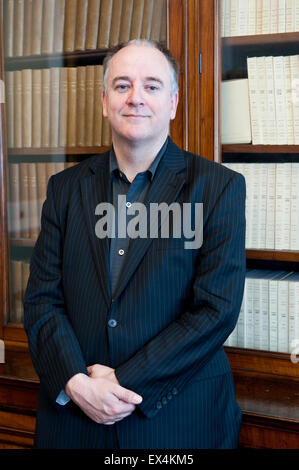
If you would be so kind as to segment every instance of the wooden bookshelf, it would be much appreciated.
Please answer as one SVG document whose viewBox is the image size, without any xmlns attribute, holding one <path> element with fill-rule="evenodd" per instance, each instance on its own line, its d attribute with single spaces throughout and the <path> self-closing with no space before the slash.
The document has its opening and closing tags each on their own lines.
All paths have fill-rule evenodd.
<svg viewBox="0 0 299 470">
<path fill-rule="evenodd" d="M 222 146 L 222 153 L 249 154 L 272 154 L 270 155 L 277 154 L 299 154 L 299 145 L 263 145 L 241 144 L 226 144 Z"/>
<path fill-rule="evenodd" d="M 260 45 L 263 46 L 268 45 L 272 46 L 284 44 L 285 45 L 298 44 L 299 40 L 299 32 L 291 32 L 287 33 L 263 34 L 245 36 L 223 37 L 222 40 L 222 47 L 228 47 Z"/>
<path fill-rule="evenodd" d="M 287 262 L 299 262 L 299 251 L 293 251 L 283 250 L 279 251 L 273 250 L 264 250 L 250 249 L 246 249 L 246 258 L 252 260 L 276 261 Z"/>
<path fill-rule="evenodd" d="M 60 147 L 54 148 L 56 147 L 46 148 L 48 147 L 40 148 L 14 148 L 8 149 L 8 156 L 37 156 L 44 155 L 42 156 L 53 155 L 89 155 L 98 154 L 106 152 L 110 148 L 107 146 L 94 146 L 90 147 Z"/>
</svg>

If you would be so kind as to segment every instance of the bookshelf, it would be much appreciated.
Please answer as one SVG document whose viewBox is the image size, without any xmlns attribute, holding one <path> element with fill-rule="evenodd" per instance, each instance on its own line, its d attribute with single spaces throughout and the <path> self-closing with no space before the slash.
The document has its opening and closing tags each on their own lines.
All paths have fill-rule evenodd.
<svg viewBox="0 0 299 470">
<path fill-rule="evenodd" d="M 259 284 L 255 278 L 256 283 L 248 283 L 251 287 L 244 291 L 244 317 L 240 314 L 239 331 L 237 326 L 226 346 L 226 350 L 233 370 L 237 395 L 243 412 L 244 420 L 241 437 L 243 447 L 251 446 L 254 440 L 256 447 L 283 448 L 298 448 L 299 441 L 298 428 L 299 420 L 298 411 L 298 361 L 292 359 L 292 349 L 284 352 L 269 346 L 263 349 L 258 349 L 246 345 L 252 343 L 252 337 L 246 338 L 246 333 L 255 335 L 253 341 L 257 342 L 263 331 L 269 338 L 281 335 L 281 320 L 284 311 L 283 306 L 272 291 L 265 291 L 270 284 Z M 244 25 L 244 15 L 237 18 L 235 8 L 243 9 L 253 5 L 257 8 L 263 2 L 228 2 L 224 0 L 218 3 L 218 31 L 221 38 L 218 42 L 221 59 L 218 67 L 219 73 L 215 75 L 215 82 L 219 90 L 223 80 L 248 79 L 248 97 L 251 131 L 251 142 L 242 141 L 241 132 L 239 144 L 235 141 L 221 143 L 222 134 L 220 129 L 218 151 L 215 159 L 242 173 L 244 166 L 255 168 L 252 172 L 253 178 L 258 179 L 258 165 L 272 165 L 299 164 L 299 146 L 294 140 L 274 145 L 268 141 L 264 144 L 260 142 L 253 144 L 254 136 L 254 121 L 261 117 L 254 114 L 257 108 L 251 108 L 252 102 L 256 97 L 260 112 L 271 109 L 269 102 L 271 95 L 267 94 L 272 90 L 274 97 L 278 85 L 273 74 L 274 87 L 266 81 L 268 87 L 260 92 L 262 80 L 259 75 L 260 84 L 256 82 L 255 95 L 250 96 L 250 83 L 251 77 L 248 73 L 248 58 L 257 57 L 285 57 L 298 55 L 299 24 L 293 24 L 293 30 L 287 28 L 286 16 L 284 32 L 273 29 L 271 33 L 267 29 L 263 34 L 256 24 Z M 295 249 L 266 249 L 251 245 L 246 250 L 247 267 L 255 272 L 257 277 L 266 270 L 270 276 L 281 271 L 299 273 L 299 239 Z M 247 230 L 251 231 L 253 223 L 256 230 L 260 230 L 259 222 L 271 209 L 270 205 L 263 213 L 262 197 L 255 206 L 253 215 L 247 212 Z M 256 197 L 256 188 L 247 178 L 247 204 Z M 276 229 L 279 215 L 287 210 L 287 197 L 280 213 L 275 211 L 275 223 L 271 228 Z M 255 20 L 261 19 L 263 12 L 255 10 L 254 15 L 250 15 L 247 9 L 247 17 L 250 22 L 255 14 Z M 274 195 L 274 209 L 278 209 L 276 179 Z M 295 298 L 297 321 L 299 325 L 299 298 Z M 281 12 L 276 13 L 277 26 L 281 20 Z M 270 299 L 274 302 L 277 298 L 277 310 L 273 309 Z M 268 322 L 260 326 L 266 312 Z M 291 316 L 287 315 L 283 318 L 291 324 Z M 288 305 L 291 305 L 290 289 L 287 299 Z M 274 12 L 268 12 L 264 20 L 268 19 Z M 277 109 L 274 104 L 272 111 L 277 115 Z M 231 34 L 224 34 L 227 26 Z M 290 7 L 290 2 L 285 2 L 285 6 Z M 285 185 L 291 187 L 291 180 Z M 251 298 L 245 300 L 245 293 Z M 259 119 L 258 124 L 262 125 L 263 121 Z M 299 181 L 292 186 L 297 188 Z M 277 323 L 270 323 L 274 318 Z M 265 435 L 270 440 L 265 442 Z M 287 17 L 291 19 L 290 10 Z M 225 112 L 221 117 L 225 120 Z M 263 219 L 267 231 L 268 226 Z M 251 27 L 250 35 L 247 30 Z M 293 1 L 293 8 L 297 8 Z M 265 303 L 265 296 L 269 302 Z M 270 331 L 271 326 L 276 329 Z M 244 332 L 244 339 L 240 332 Z M 265 304 L 268 309 L 265 313 Z M 283 399 L 288 395 L 288 400 Z M 264 2 L 266 6 L 271 4 Z"/>
</svg>

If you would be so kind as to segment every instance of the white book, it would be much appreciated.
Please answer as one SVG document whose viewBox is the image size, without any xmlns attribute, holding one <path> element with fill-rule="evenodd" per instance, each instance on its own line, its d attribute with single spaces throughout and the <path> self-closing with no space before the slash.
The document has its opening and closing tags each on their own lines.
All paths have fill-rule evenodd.
<svg viewBox="0 0 299 470">
<path fill-rule="evenodd" d="M 260 164 L 256 164 L 254 173 L 253 177 L 252 196 L 252 212 L 250 232 L 251 236 L 250 241 L 251 246 L 255 249 L 259 248 L 259 244 L 260 220 L 261 215 L 260 211 L 261 189 L 261 169 Z"/>
<path fill-rule="evenodd" d="M 238 0 L 230 0 L 230 30 L 231 36 L 238 36 Z"/>
<path fill-rule="evenodd" d="M 270 14 L 271 19 L 270 22 L 270 31 L 272 34 L 278 32 L 278 0 L 271 0 L 271 4 L 270 9 L 271 7 Z"/>
<path fill-rule="evenodd" d="M 263 0 L 256 0 L 256 34 L 262 34 L 262 17 L 263 11 L 262 6 Z"/>
<path fill-rule="evenodd" d="M 242 36 L 247 35 L 248 35 L 248 0 L 239 0 L 238 11 L 238 35 Z"/>
<path fill-rule="evenodd" d="M 294 31 L 299 31 L 299 4 L 298 0 L 294 0 Z"/>
<path fill-rule="evenodd" d="M 253 300 L 253 296 L 254 280 L 251 276 L 246 279 L 246 309 L 244 313 L 245 321 L 245 333 L 246 331 L 244 347 L 252 349 L 254 348 L 254 323 Z"/>
<path fill-rule="evenodd" d="M 287 134 L 287 141 L 288 145 L 294 145 L 294 129 L 293 125 L 294 121 L 293 109 L 292 88 L 291 66 L 290 61 L 290 56 L 284 56 L 285 82 L 285 86 L 286 108 Z"/>
<path fill-rule="evenodd" d="M 272 163 L 267 164 L 267 201 L 266 208 L 267 206 L 266 223 L 266 249 L 275 249 L 275 210 L 276 202 L 275 204 L 276 197 L 276 193 L 275 189 L 276 185 L 276 164 Z"/>
<path fill-rule="evenodd" d="M 299 55 L 294 55 L 290 57 L 291 77 L 292 83 L 292 92 L 293 114 L 293 119 L 294 141 L 295 145 L 299 145 Z"/>
<path fill-rule="evenodd" d="M 273 273 L 273 277 L 269 281 L 269 350 L 278 352 L 278 282 L 289 273 L 283 272 L 278 271 Z"/>
<path fill-rule="evenodd" d="M 262 3 L 262 33 L 265 34 L 270 34 L 271 30 L 271 0 L 263 0 Z"/>
<path fill-rule="evenodd" d="M 255 35 L 256 33 L 256 0 L 248 0 L 248 35 Z"/>
<path fill-rule="evenodd" d="M 267 212 L 267 191 L 268 169 L 268 163 L 259 163 L 259 180 L 260 184 L 259 197 L 259 208 L 258 206 L 259 216 L 258 215 L 259 224 L 258 235 L 257 248 L 262 249 L 266 249 L 266 234 Z"/>
<path fill-rule="evenodd" d="M 256 61 L 257 77 L 258 93 L 257 97 L 259 106 L 259 114 L 260 118 L 259 123 L 261 131 L 261 136 L 262 144 L 269 144 L 268 133 L 268 124 L 267 101 L 267 91 L 266 70 L 265 57 L 264 56 L 260 57 L 256 57 Z"/>
<path fill-rule="evenodd" d="M 243 171 L 243 176 L 245 177 L 246 185 L 246 204 L 245 208 L 246 226 L 246 235 L 245 244 L 246 248 L 254 248 L 253 241 L 254 222 L 253 201 L 255 173 L 255 168 L 256 170 L 257 165 L 252 163 L 253 164 L 244 164 Z"/>
<path fill-rule="evenodd" d="M 288 250 L 290 245 L 291 208 L 291 163 L 283 163 L 281 164 L 277 164 L 276 169 L 276 197 L 275 218 L 276 216 L 275 225 L 275 250 Z"/>
<path fill-rule="evenodd" d="M 267 103 L 267 119 L 266 123 L 267 127 L 268 143 L 275 145 L 277 140 L 276 117 L 275 92 L 274 83 L 273 60 L 272 56 L 265 57 L 266 77 L 266 85 L 267 95 L 266 99 Z"/>
<path fill-rule="evenodd" d="M 221 14 L 220 12 L 221 18 L 221 37 L 225 37 L 225 5 L 227 0 L 221 0 Z"/>
<path fill-rule="evenodd" d="M 224 19 L 224 31 L 225 37 L 230 37 L 231 35 L 231 25 L 230 27 L 231 19 L 230 14 L 231 4 L 231 0 L 225 0 Z"/>
<path fill-rule="evenodd" d="M 254 332 L 253 345 L 254 349 L 260 349 L 261 337 L 261 319 L 262 321 L 260 306 L 260 284 L 261 280 L 260 278 L 261 274 L 257 274 L 258 277 L 252 280 L 253 284 L 253 328 Z"/>
<path fill-rule="evenodd" d="M 278 33 L 282 33 L 286 32 L 286 0 L 278 0 Z"/>
<path fill-rule="evenodd" d="M 222 129 L 222 144 L 235 143 L 251 143 L 251 137 L 250 115 L 249 106 L 249 98 L 248 79 L 238 79 L 234 80 L 222 81 L 221 94 L 221 107 Z"/>
<path fill-rule="evenodd" d="M 286 110 L 285 82 L 284 60 L 283 56 L 274 56 L 273 59 L 274 81 L 275 92 L 276 112 L 277 136 L 277 144 L 283 145 L 287 144 L 287 133 Z"/>
<path fill-rule="evenodd" d="M 289 331 L 288 335 L 289 337 L 288 352 L 292 353 L 291 352 L 294 347 L 294 341 L 299 340 L 299 273 L 293 273 L 288 277 L 289 293 Z"/>
<path fill-rule="evenodd" d="M 292 162 L 291 179 L 291 211 L 290 232 L 290 249 L 299 251 L 299 163 Z"/>
<path fill-rule="evenodd" d="M 286 10 L 285 12 L 286 32 L 293 32 L 294 30 L 295 23 L 294 6 L 294 0 L 285 0 L 286 2 L 285 6 Z"/>
<path fill-rule="evenodd" d="M 246 299 L 246 283 L 245 281 L 244 289 L 244 293 L 240 311 L 237 324 L 237 346 L 243 348 L 245 347 L 245 333 L 246 335 L 245 326 L 245 319 Z"/>
<path fill-rule="evenodd" d="M 288 352 L 289 340 L 288 336 L 289 334 L 289 323 L 288 319 L 289 307 L 289 295 L 288 282 L 285 280 L 289 277 L 287 275 L 286 278 L 278 282 L 278 333 L 277 346 L 278 352 L 284 352 L 284 353 Z"/>
<path fill-rule="evenodd" d="M 251 57 L 247 59 L 248 78 L 249 92 L 250 113 L 251 121 L 251 125 L 252 141 L 253 145 L 257 145 L 262 144 L 262 136 L 260 122 L 260 110 L 258 96 L 257 68 L 257 57 Z"/>
<path fill-rule="evenodd" d="M 260 343 L 258 349 L 266 351 L 270 350 L 269 349 L 269 280 L 273 275 L 273 271 L 266 271 L 262 273 L 260 281 L 260 314 L 261 318 L 260 323 Z"/>
</svg>

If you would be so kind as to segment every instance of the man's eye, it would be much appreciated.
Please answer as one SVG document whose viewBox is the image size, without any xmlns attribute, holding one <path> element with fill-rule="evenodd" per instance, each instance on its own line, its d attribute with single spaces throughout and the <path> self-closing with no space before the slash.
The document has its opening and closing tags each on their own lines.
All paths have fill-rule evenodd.
<svg viewBox="0 0 299 470">
<path fill-rule="evenodd" d="M 116 86 L 116 89 L 120 91 L 124 91 L 128 89 L 128 85 L 122 84 L 120 84 Z"/>
<path fill-rule="evenodd" d="M 154 85 L 151 85 L 147 86 L 147 89 L 150 91 L 157 91 L 158 89 L 158 87 Z"/>
</svg>

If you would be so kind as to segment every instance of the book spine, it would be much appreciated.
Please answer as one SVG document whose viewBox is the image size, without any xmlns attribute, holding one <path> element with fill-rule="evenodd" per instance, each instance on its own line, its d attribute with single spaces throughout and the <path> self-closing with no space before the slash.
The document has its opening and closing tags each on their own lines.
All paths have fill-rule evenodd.
<svg viewBox="0 0 299 470">
<path fill-rule="evenodd" d="M 17 0 L 15 1 L 14 10 L 14 38 L 13 42 L 14 50 L 14 56 L 22 56 L 23 54 L 23 44 L 24 22 L 24 0 Z"/>
<path fill-rule="evenodd" d="M 11 323 L 21 323 L 23 316 L 22 290 L 22 272 L 21 261 L 13 260 L 11 262 L 11 267 L 12 289 L 12 302 L 10 314 L 10 319 L 9 317 Z"/>
<path fill-rule="evenodd" d="M 287 132 L 287 141 L 288 145 L 294 145 L 294 128 L 293 124 L 294 120 L 293 108 L 292 93 L 292 80 L 291 71 L 290 56 L 286 56 L 284 59 L 285 81 L 285 90 L 286 110 Z"/>
<path fill-rule="evenodd" d="M 110 32 L 109 41 L 109 47 L 113 47 L 117 45 L 119 41 L 119 34 L 121 18 L 122 10 L 122 6 L 123 0 L 114 0 L 113 3 Z"/>
<path fill-rule="evenodd" d="M 258 85 L 257 93 L 257 97 L 259 105 L 260 125 L 261 140 L 263 144 L 269 144 L 268 133 L 268 124 L 267 105 L 266 72 L 265 57 L 257 57 L 256 60 L 257 86 Z"/>
<path fill-rule="evenodd" d="M 252 279 L 253 289 L 253 303 L 252 301 L 253 307 L 253 345 L 254 349 L 260 349 L 261 339 L 261 322 L 262 316 L 261 318 L 260 301 L 260 279 L 256 278 L 257 279 Z"/>
<path fill-rule="evenodd" d="M 45 54 L 49 54 L 53 52 L 54 43 L 54 24 L 55 4 L 55 0 L 46 0 L 44 3 L 42 23 L 41 53 Z"/>
<path fill-rule="evenodd" d="M 41 133 L 42 111 L 41 103 L 42 99 L 42 74 L 41 69 L 33 69 L 32 74 L 32 147 L 37 148 L 41 148 Z"/>
<path fill-rule="evenodd" d="M 93 146 L 94 121 L 94 91 L 95 79 L 95 66 L 87 66 L 86 69 L 86 114 L 85 141 L 87 146 Z"/>
<path fill-rule="evenodd" d="M 76 116 L 77 108 L 76 104 L 77 104 L 77 67 L 68 67 L 68 98 L 67 121 L 67 144 L 70 148 L 76 146 Z"/>
<path fill-rule="evenodd" d="M 108 48 L 109 46 L 109 40 L 110 30 L 112 11 L 113 2 L 110 0 L 101 0 L 100 18 L 98 35 L 97 44 L 97 48 L 100 49 Z"/>
<path fill-rule="evenodd" d="M 255 35 L 256 33 L 256 0 L 248 0 L 248 35 Z"/>
<path fill-rule="evenodd" d="M 267 111 L 267 115 L 266 124 L 267 128 L 268 142 L 272 144 L 272 145 L 276 144 L 277 137 L 276 115 L 275 95 L 274 82 L 273 64 L 273 60 L 272 56 L 265 57 L 266 89 L 267 94 L 266 99 Z"/>
<path fill-rule="evenodd" d="M 271 7 L 270 14 L 271 19 L 270 22 L 270 33 L 273 34 L 278 33 L 278 0 L 271 0 L 271 4 L 270 9 Z"/>
<path fill-rule="evenodd" d="M 22 77 L 22 147 L 32 147 L 32 69 L 24 69 L 21 71 Z"/>
<path fill-rule="evenodd" d="M 131 22 L 133 7 L 133 0 L 125 0 L 127 1 L 123 2 L 122 14 L 121 25 L 120 23 L 119 41 L 120 43 L 128 41 L 130 38 L 130 32 Z"/>
<path fill-rule="evenodd" d="M 4 49 L 6 57 L 13 57 L 14 53 L 14 0 L 7 0 L 3 5 L 4 11 L 3 16 L 6 20 L 3 22 L 4 34 Z"/>
<path fill-rule="evenodd" d="M 230 3 L 230 30 L 231 36 L 237 36 L 238 34 L 238 0 L 231 0 Z"/>
<path fill-rule="evenodd" d="M 60 69 L 60 101 L 59 124 L 59 147 L 67 147 L 67 138 L 68 116 L 68 68 L 65 67 Z"/>
<path fill-rule="evenodd" d="M 132 17 L 130 35 L 130 39 L 136 39 L 140 38 L 142 25 L 142 21 L 144 8 L 144 0 L 134 0 L 133 10 L 132 13 Z M 159 35 L 160 37 L 160 33 L 159 31 Z M 162 19 L 162 14 L 161 17 Z"/>
<path fill-rule="evenodd" d="M 298 228 L 299 214 L 299 187 L 298 183 L 299 179 L 299 163 L 292 163 L 291 172 L 292 173 L 291 178 L 291 210 L 290 233 L 290 249 L 299 251 L 299 232 Z"/>
<path fill-rule="evenodd" d="M 59 139 L 59 104 L 60 98 L 59 94 L 60 88 L 60 70 L 58 67 L 50 68 L 50 129 L 50 147 L 58 147 Z"/>
<path fill-rule="evenodd" d="M 18 148 L 22 148 L 22 71 L 18 70 L 14 72 L 14 147 Z"/>
<path fill-rule="evenodd" d="M 47 182 L 46 163 L 41 162 L 37 162 L 39 163 L 36 163 L 37 183 L 37 209 L 39 225 L 41 225 L 40 224 L 42 209 L 43 204 L 46 198 Z"/>
<path fill-rule="evenodd" d="M 64 35 L 64 44 L 63 48 L 65 52 L 69 52 L 74 51 L 75 45 L 75 35 L 77 8 L 77 0 L 65 0 L 65 12 Z"/>
<path fill-rule="evenodd" d="M 247 278 L 247 283 L 246 292 L 247 296 L 246 301 L 246 309 L 245 318 L 246 326 L 245 347 L 251 349 L 254 347 L 254 325 L 253 302 L 253 281 L 255 281 L 251 278 Z"/>
<path fill-rule="evenodd" d="M 55 1 L 54 24 L 54 28 L 53 51 L 55 52 L 63 52 L 64 29 L 65 13 L 65 0 L 57 0 Z"/>
<path fill-rule="evenodd" d="M 101 94 L 103 83 L 103 69 L 102 65 L 96 65 L 94 73 L 94 128 L 93 145 L 98 146 L 102 146 L 102 105 Z"/>
<path fill-rule="evenodd" d="M 260 279 L 260 314 L 261 318 L 260 329 L 260 349 L 267 351 L 269 348 L 269 281 L 266 279 Z"/>
<path fill-rule="evenodd" d="M 24 29 L 23 50 L 23 55 L 28 57 L 31 53 L 32 33 L 32 13 L 33 15 L 32 9 L 33 5 L 32 0 L 25 0 L 24 9 Z"/>
<path fill-rule="evenodd" d="M 289 329 L 288 320 L 288 312 L 289 308 L 288 301 L 289 303 L 288 288 L 288 282 L 284 280 L 278 281 L 278 332 L 277 347 L 279 352 L 288 352 L 288 327 Z"/>
<path fill-rule="evenodd" d="M 154 4 L 153 0 L 147 0 L 144 5 L 143 15 L 141 31 L 140 37 L 143 39 L 150 39 L 151 28 L 153 13 L 154 8 Z M 224 1 L 228 2 L 231 0 L 226 0 Z"/>
<path fill-rule="evenodd" d="M 263 11 L 262 6 L 263 0 L 256 0 L 256 34 L 262 34 L 263 31 L 262 26 L 262 21 Z"/>
<path fill-rule="evenodd" d="M 85 44 L 86 32 L 87 20 L 88 4 L 88 0 L 78 0 L 77 12 L 76 27 L 75 38 L 75 42 L 74 46 L 75 50 L 85 50 Z"/>
<path fill-rule="evenodd" d="M 293 115 L 293 123 L 294 141 L 295 145 L 299 145 L 299 55 L 294 55 L 290 57 L 291 77 L 292 89 L 292 93 Z"/>
<path fill-rule="evenodd" d="M 43 4 L 43 0 L 33 0 L 32 13 L 32 38 L 31 49 L 32 55 L 37 55 L 41 54 L 41 50 L 42 28 L 42 18 Z"/>
<path fill-rule="evenodd" d="M 42 112 L 41 143 L 42 147 L 50 147 L 50 69 L 42 69 L 42 99 L 41 108 L 42 108 L 41 112 Z"/>
<path fill-rule="evenodd" d="M 248 0 L 239 0 L 238 11 L 238 35 L 241 36 L 248 35 Z"/>
<path fill-rule="evenodd" d="M 39 233 L 38 207 L 37 190 L 37 182 L 36 167 L 35 163 L 28 163 L 28 187 L 29 209 L 29 235 L 32 240 L 36 240 Z"/>
<path fill-rule="evenodd" d="M 286 9 L 285 14 L 285 21 L 286 23 L 285 28 L 286 32 L 291 32 L 295 31 L 295 21 L 294 8 L 294 4 L 293 0 L 286 0 L 285 9 Z"/>
<path fill-rule="evenodd" d="M 278 33 L 282 33 L 286 32 L 286 0 L 278 0 Z"/>
<path fill-rule="evenodd" d="M 10 199 L 10 211 L 9 216 L 11 221 L 10 225 L 11 229 L 11 233 L 10 234 L 11 238 L 17 239 L 21 237 L 21 231 L 20 218 L 21 214 L 20 199 L 20 183 L 19 164 L 15 163 L 9 165 Z"/>
<path fill-rule="evenodd" d="M 99 25 L 100 9 L 100 0 L 89 0 L 88 4 L 87 21 L 86 39 L 85 46 L 86 50 L 91 50 L 96 49 L 97 45 L 98 29 Z"/>
<path fill-rule="evenodd" d="M 276 115 L 277 131 L 277 144 L 283 145 L 287 144 L 287 133 L 286 110 L 285 82 L 284 58 L 281 56 L 274 56 L 273 59 L 274 81 L 275 91 Z"/>
<path fill-rule="evenodd" d="M 278 319 L 278 315 L 277 282 L 279 281 L 273 280 L 269 280 L 269 351 L 278 351 L 278 336 L 277 331 Z"/>
<path fill-rule="evenodd" d="M 30 238 L 29 221 L 29 193 L 28 170 L 28 163 L 20 163 L 20 200 L 21 216 L 20 220 L 21 224 L 21 238 Z"/>
<path fill-rule="evenodd" d="M 262 33 L 265 34 L 270 34 L 271 30 L 271 0 L 263 0 L 262 3 Z"/>
<path fill-rule="evenodd" d="M 77 69 L 77 118 L 78 116 L 77 123 L 77 146 L 81 147 L 86 145 L 85 136 L 85 126 L 89 119 L 89 115 L 87 114 L 86 105 L 86 71 L 87 67 L 81 66 L 80 65 Z"/>
<path fill-rule="evenodd" d="M 275 245 L 275 202 L 276 194 L 275 190 L 276 182 L 276 164 L 268 164 L 267 173 L 268 171 L 267 180 L 267 203 L 266 226 L 266 249 L 274 249 Z"/>
<path fill-rule="evenodd" d="M 260 126 L 260 116 L 258 95 L 257 72 L 257 62 L 256 57 L 247 58 L 248 78 L 249 89 L 250 107 L 251 119 L 252 141 L 253 145 L 262 144 L 262 138 Z"/>
</svg>

